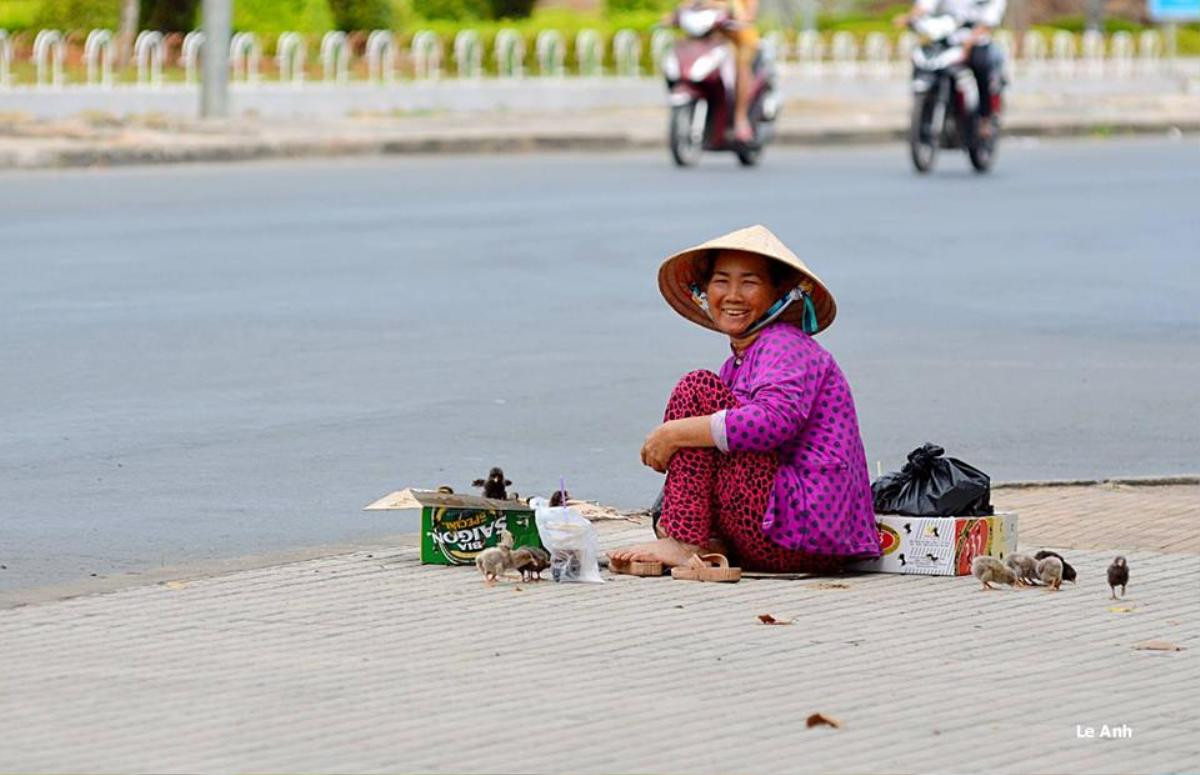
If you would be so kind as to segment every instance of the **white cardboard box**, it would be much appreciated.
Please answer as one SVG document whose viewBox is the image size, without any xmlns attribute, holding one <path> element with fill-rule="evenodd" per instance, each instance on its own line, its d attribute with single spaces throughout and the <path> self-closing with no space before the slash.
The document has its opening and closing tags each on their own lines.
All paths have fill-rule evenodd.
<svg viewBox="0 0 1200 775">
<path fill-rule="evenodd" d="M 990 555 L 1002 559 L 1017 551 L 1017 514 L 1013 512 L 999 512 L 992 517 L 916 517 L 877 514 L 876 519 L 883 553 L 879 559 L 858 562 L 849 567 L 854 570 L 908 574 L 943 575 L 970 575 L 972 559 L 980 555 Z"/>
</svg>

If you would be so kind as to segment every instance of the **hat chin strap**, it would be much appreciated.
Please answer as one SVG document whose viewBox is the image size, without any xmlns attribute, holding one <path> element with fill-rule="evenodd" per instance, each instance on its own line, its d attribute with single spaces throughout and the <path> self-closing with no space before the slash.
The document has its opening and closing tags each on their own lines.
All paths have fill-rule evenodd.
<svg viewBox="0 0 1200 775">
<path fill-rule="evenodd" d="M 809 335 L 815 334 L 819 327 L 814 305 L 811 296 L 800 285 L 791 290 L 769 308 L 766 313 L 747 329 L 742 336 L 747 336 L 756 333 L 779 318 L 790 306 L 793 302 L 802 301 L 804 305 L 802 320 L 802 329 Z M 697 285 L 693 284 L 690 289 L 692 293 L 692 298 L 712 321 L 713 317 L 708 303 L 707 294 Z"/>
</svg>

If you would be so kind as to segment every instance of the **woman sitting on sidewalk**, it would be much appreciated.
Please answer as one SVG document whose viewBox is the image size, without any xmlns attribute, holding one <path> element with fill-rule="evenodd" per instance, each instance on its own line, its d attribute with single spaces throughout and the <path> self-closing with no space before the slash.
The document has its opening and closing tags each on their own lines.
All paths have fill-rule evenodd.
<svg viewBox="0 0 1200 775">
<path fill-rule="evenodd" d="M 818 278 L 766 228 L 754 225 L 669 257 L 659 270 L 659 287 L 670 306 L 691 321 L 728 335 L 733 353 L 717 375 L 709 371 L 692 371 L 678 382 L 668 402 L 664 420 L 647 438 L 641 453 L 643 463 L 667 475 L 657 541 L 610 552 L 613 571 L 628 569 L 631 561 L 684 565 L 694 553 L 725 553 L 747 570 L 778 572 L 831 572 L 850 559 L 880 555 L 864 450 L 848 383 L 831 355 L 810 337 L 832 323 L 836 310 L 834 299 Z"/>
</svg>

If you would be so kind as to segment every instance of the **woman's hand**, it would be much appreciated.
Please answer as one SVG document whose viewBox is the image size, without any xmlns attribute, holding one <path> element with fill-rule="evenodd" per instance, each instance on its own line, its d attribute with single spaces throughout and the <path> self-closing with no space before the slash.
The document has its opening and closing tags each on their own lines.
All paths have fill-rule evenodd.
<svg viewBox="0 0 1200 775">
<path fill-rule="evenodd" d="M 662 424 L 654 429 L 647 437 L 641 451 L 641 457 L 642 463 L 660 473 L 665 473 L 670 460 L 679 447 L 673 431 L 673 421 Z"/>
</svg>

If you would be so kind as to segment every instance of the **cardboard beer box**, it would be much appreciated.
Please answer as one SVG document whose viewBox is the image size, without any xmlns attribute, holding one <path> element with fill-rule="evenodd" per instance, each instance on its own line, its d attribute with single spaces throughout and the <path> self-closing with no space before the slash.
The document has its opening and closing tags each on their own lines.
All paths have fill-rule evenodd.
<svg viewBox="0 0 1200 775">
<path fill-rule="evenodd" d="M 877 513 L 876 518 L 882 550 L 881 558 L 853 563 L 850 568 L 856 570 L 891 573 L 937 575 L 970 575 L 972 562 L 977 555 L 989 555 L 1002 559 L 1017 551 L 1017 514 L 1013 512 L 998 512 L 994 516 L 976 517 L 915 517 Z"/>
<path fill-rule="evenodd" d="M 534 518 L 533 510 L 520 501 L 491 499 L 478 496 L 453 494 L 411 488 L 392 493 L 366 506 L 364 510 L 421 509 L 421 532 L 420 555 L 422 564 L 471 565 L 482 550 L 499 544 L 501 531 L 507 529 L 514 537 L 514 547 L 529 546 L 542 546 Z"/>
</svg>

